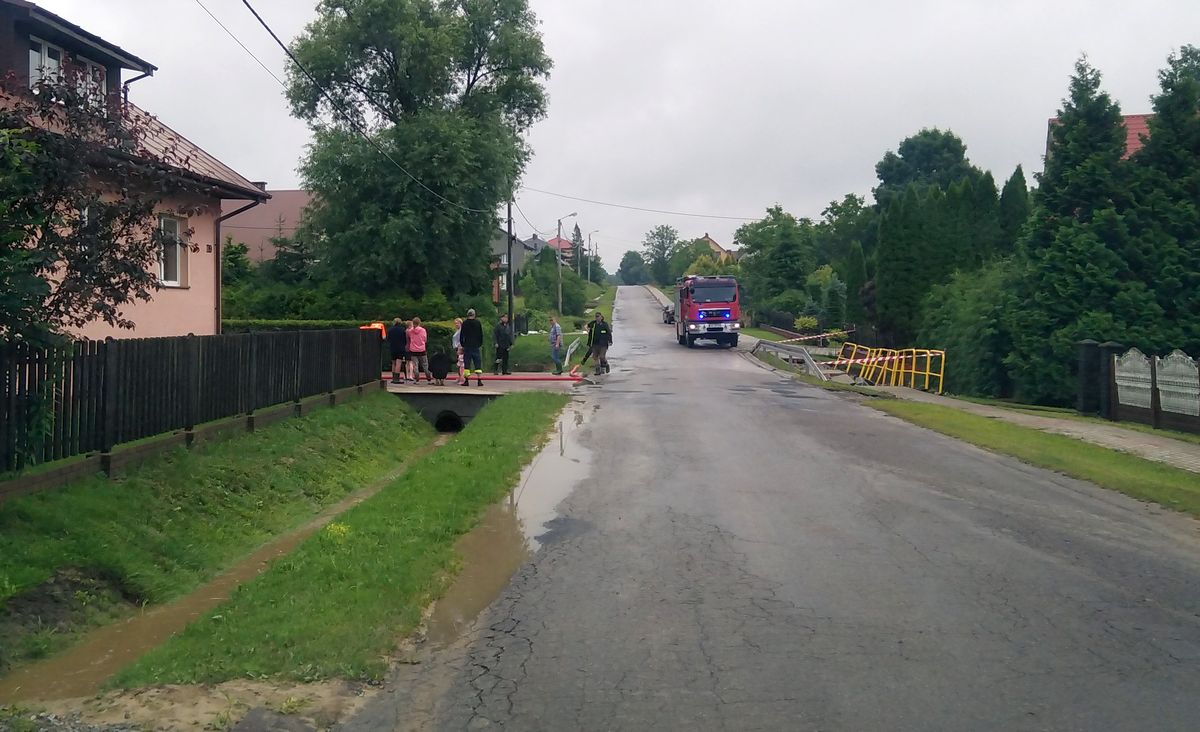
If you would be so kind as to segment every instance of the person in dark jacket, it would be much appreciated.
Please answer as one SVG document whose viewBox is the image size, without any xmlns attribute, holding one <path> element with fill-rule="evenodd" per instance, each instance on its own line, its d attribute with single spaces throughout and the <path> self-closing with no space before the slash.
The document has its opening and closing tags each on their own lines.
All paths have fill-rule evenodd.
<svg viewBox="0 0 1200 732">
<path fill-rule="evenodd" d="M 603 314 L 597 310 L 594 321 L 590 325 L 588 339 L 591 353 L 595 363 L 595 376 L 610 372 L 610 368 L 607 358 L 607 351 L 613 340 L 612 327 L 604 318 Z"/>
<path fill-rule="evenodd" d="M 507 315 L 502 314 L 493 332 L 495 355 L 495 361 L 493 365 L 493 374 L 499 375 L 501 372 L 506 375 L 512 374 L 509 368 L 509 352 L 513 342 L 513 336 L 508 323 Z"/>
<path fill-rule="evenodd" d="M 392 373 L 391 384 L 402 384 L 405 380 L 405 361 L 407 357 L 407 334 L 404 322 L 399 318 L 395 318 L 392 324 L 387 330 L 386 336 L 392 361 Z"/>
<path fill-rule="evenodd" d="M 482 386 L 482 357 L 483 335 L 482 325 L 476 317 L 475 309 L 470 309 L 462 325 L 460 337 L 460 341 L 464 352 L 464 368 L 462 385 L 469 385 L 469 380 L 473 370 L 478 385 Z"/>
</svg>

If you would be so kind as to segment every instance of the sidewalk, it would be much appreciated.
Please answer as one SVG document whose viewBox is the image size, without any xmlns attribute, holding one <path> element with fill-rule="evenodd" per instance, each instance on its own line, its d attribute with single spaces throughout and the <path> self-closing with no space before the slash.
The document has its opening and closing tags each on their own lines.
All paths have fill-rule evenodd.
<svg viewBox="0 0 1200 732">
<path fill-rule="evenodd" d="M 872 387 L 903 399 L 949 407 L 1039 430 L 1071 437 L 1107 448 L 1131 454 L 1200 474 L 1200 445 L 1160 435 L 1122 428 L 1116 424 L 1105 424 L 1034 414 L 1011 409 L 983 405 L 903 387 Z"/>
</svg>

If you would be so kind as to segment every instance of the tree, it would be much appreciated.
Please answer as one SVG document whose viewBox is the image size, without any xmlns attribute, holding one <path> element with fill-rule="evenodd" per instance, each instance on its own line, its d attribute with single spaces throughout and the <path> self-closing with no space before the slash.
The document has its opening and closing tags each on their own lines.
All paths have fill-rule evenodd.
<svg viewBox="0 0 1200 732">
<path fill-rule="evenodd" d="M 139 111 L 98 103 L 93 89 L 75 72 L 40 80 L 32 91 L 10 76 L 1 83 L 5 104 L 0 107 L 0 168 L 4 183 L 0 204 L 0 338 L 42 342 L 96 320 L 121 328 L 134 327 L 124 309 L 133 302 L 149 300 L 161 286 L 156 265 L 165 247 L 181 245 L 159 225 L 159 213 L 187 217 L 199 211 L 198 205 L 182 202 L 198 200 L 202 188 L 179 173 L 187 164 L 177 150 L 178 141 L 170 139 L 154 154 L 146 143 L 154 122 Z M 185 241 L 190 232 L 179 232 Z"/>
<path fill-rule="evenodd" d="M 709 254 L 702 254 L 694 260 L 690 266 L 688 266 L 684 274 L 689 275 L 714 276 L 720 274 L 720 266 L 716 260 Z"/>
<path fill-rule="evenodd" d="M 1013 340 L 1013 349 L 1006 359 L 1016 395 L 1025 401 L 1068 404 L 1075 392 L 1076 341 L 1084 338 L 1143 341 L 1147 324 L 1161 320 L 1162 312 L 1145 282 L 1130 269 L 1128 255 L 1137 249 L 1122 211 L 1127 207 L 1128 162 L 1124 161 L 1125 131 L 1119 107 L 1101 88 L 1101 74 L 1082 58 L 1076 65 L 1067 96 L 1052 128 L 1045 169 L 1034 197 L 1034 210 L 1018 246 L 1017 299 L 1008 324 Z"/>
<path fill-rule="evenodd" d="M 635 285 L 648 283 L 650 279 L 648 268 L 642 254 L 633 250 L 629 250 L 624 253 L 618 269 L 616 275 L 621 283 L 627 285 Z"/>
<path fill-rule="evenodd" d="M 1200 199 L 1200 47 L 1185 46 L 1168 57 L 1167 67 L 1159 72 L 1160 91 L 1153 99 L 1154 116 L 1149 121 L 1150 134 L 1134 158 L 1138 175 L 1133 187 L 1134 201 L 1128 220 L 1138 243 L 1128 257 L 1132 268 L 1142 271 L 1146 280 L 1151 283 L 1156 301 L 1163 311 L 1163 321 L 1156 326 L 1151 343 L 1141 343 L 1142 347 L 1181 348 L 1192 354 L 1200 352 L 1200 208 L 1197 203 Z"/>
<path fill-rule="evenodd" d="M 669 278 L 667 284 L 672 283 L 687 272 L 692 263 L 702 256 L 709 255 L 711 258 L 712 250 L 705 239 L 698 239 L 678 242 L 669 259 Z"/>
<path fill-rule="evenodd" d="M 741 267 L 752 302 L 765 303 L 785 291 L 803 288 L 807 277 L 815 266 L 815 244 L 813 240 L 813 223 L 807 219 L 797 219 L 779 206 L 768 208 L 765 219 L 741 225 L 734 236 L 744 252 Z"/>
<path fill-rule="evenodd" d="M 584 238 L 578 223 L 576 223 L 571 236 L 571 243 L 572 249 L 571 262 L 580 265 L 586 264 L 585 260 L 584 243 Z"/>
<path fill-rule="evenodd" d="M 520 287 L 526 298 L 527 305 L 532 308 L 552 312 L 558 309 L 557 295 L 560 272 L 553 249 L 548 248 L 541 251 L 527 267 L 520 283 Z M 563 315 L 583 315 L 586 304 L 586 289 L 583 280 L 570 268 L 561 269 Z"/>
<path fill-rule="evenodd" d="M 999 202 L 999 212 L 1001 232 L 1000 249 L 1002 254 L 1010 254 L 1014 249 L 1022 228 L 1029 217 L 1032 206 L 1027 183 L 1021 165 L 1018 165 L 1004 185 Z"/>
<path fill-rule="evenodd" d="M 678 243 L 678 232 L 675 228 L 668 225 L 659 225 L 647 232 L 643 241 L 643 258 L 649 270 L 650 277 L 657 284 L 669 284 L 673 283 L 670 272 L 670 256 L 676 250 Z"/>
<path fill-rule="evenodd" d="M 833 264 L 836 269 L 844 266 L 850 253 L 851 244 L 856 241 L 865 249 L 869 246 L 873 247 L 878 223 L 878 217 L 874 209 L 866 205 L 863 198 L 855 194 L 848 194 L 839 201 L 833 201 L 822 211 L 822 215 L 814 230 L 816 262 Z"/>
<path fill-rule="evenodd" d="M 524 0 L 322 0 L 315 19 L 291 45 L 295 55 L 316 80 L 316 85 L 296 67 L 289 68 L 288 95 L 294 115 L 309 122 L 315 137 L 300 170 L 317 201 L 309 216 L 318 235 L 312 243 L 323 274 L 348 289 L 377 293 L 397 287 L 418 295 L 430 286 L 451 293 L 479 291 L 489 281 L 490 245 L 497 204 L 507 199 L 529 155 L 520 134 L 546 113 L 542 80 L 550 68 L 534 16 Z"/>
<path fill-rule="evenodd" d="M 241 242 L 234 242 L 232 236 L 227 235 L 221 251 L 222 259 L 221 273 L 223 286 L 234 285 L 247 279 L 252 274 L 253 266 L 248 256 L 248 246 Z"/>
<path fill-rule="evenodd" d="M 892 201 L 880 223 L 878 258 L 874 290 L 874 301 L 880 335 L 886 344 L 901 347 L 910 346 L 915 331 L 921 300 L 927 288 L 924 270 L 928 265 L 928 255 L 921 229 L 921 201 L 915 185 L 910 185 L 901 198 Z"/>
<path fill-rule="evenodd" d="M 943 131 L 936 128 L 926 128 L 900 142 L 897 152 L 888 151 L 875 167 L 880 183 L 873 191 L 878 206 L 882 211 L 912 183 L 922 187 L 933 185 L 945 189 L 951 184 L 963 178 L 980 174 L 978 169 L 971 165 L 966 157 L 966 146 L 960 138 L 949 130 Z"/>
<path fill-rule="evenodd" d="M 862 245 L 855 240 L 850 247 L 846 265 L 843 271 L 843 275 L 845 279 L 846 297 L 845 318 L 848 323 L 861 327 L 867 325 L 867 314 L 862 299 L 862 290 L 868 279 Z"/>
</svg>

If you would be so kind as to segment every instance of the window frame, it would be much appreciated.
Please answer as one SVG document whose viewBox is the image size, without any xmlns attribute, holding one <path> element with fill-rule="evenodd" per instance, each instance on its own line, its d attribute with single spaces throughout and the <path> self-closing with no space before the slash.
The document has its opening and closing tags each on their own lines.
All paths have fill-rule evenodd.
<svg viewBox="0 0 1200 732">
<path fill-rule="evenodd" d="M 184 282 L 186 247 L 183 237 L 184 223 L 180 218 L 169 214 L 159 214 L 159 230 L 162 235 L 167 236 L 165 224 L 169 221 L 173 223 L 175 230 L 173 235 L 176 250 L 174 279 L 167 279 L 167 268 L 166 247 L 170 245 L 164 240 L 158 256 L 158 275 L 160 284 L 166 287 L 180 288 L 185 286 Z"/>
<path fill-rule="evenodd" d="M 34 35 L 29 35 L 29 54 L 33 52 L 32 45 L 36 43 L 40 46 L 39 57 L 39 64 L 35 67 L 30 58 L 29 79 L 29 85 L 32 90 L 38 82 L 45 78 L 46 60 L 50 50 L 57 51 L 59 55 L 57 73 L 62 74 L 64 64 L 67 54 L 64 48 Z"/>
</svg>

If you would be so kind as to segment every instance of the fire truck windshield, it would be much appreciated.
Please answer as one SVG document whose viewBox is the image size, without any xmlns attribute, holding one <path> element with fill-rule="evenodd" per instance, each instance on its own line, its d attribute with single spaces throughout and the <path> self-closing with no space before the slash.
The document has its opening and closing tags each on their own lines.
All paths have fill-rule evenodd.
<svg viewBox="0 0 1200 732">
<path fill-rule="evenodd" d="M 697 303 L 724 302 L 731 302 L 735 300 L 736 296 L 736 285 L 702 285 L 694 287 L 693 301 Z"/>
</svg>

